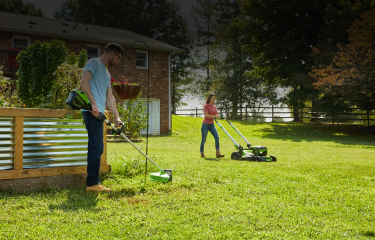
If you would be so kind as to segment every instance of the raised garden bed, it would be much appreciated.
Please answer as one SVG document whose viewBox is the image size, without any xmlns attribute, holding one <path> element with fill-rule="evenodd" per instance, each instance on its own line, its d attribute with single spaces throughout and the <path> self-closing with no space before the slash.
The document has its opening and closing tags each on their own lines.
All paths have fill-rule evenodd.
<svg viewBox="0 0 375 240">
<path fill-rule="evenodd" d="M 9 187 L 23 189 L 26 187 L 20 186 L 28 182 L 35 182 L 42 186 L 54 186 L 53 181 L 57 182 L 57 188 L 62 184 L 60 183 L 64 177 L 59 177 L 60 181 L 56 181 L 56 177 L 49 178 L 55 176 L 66 176 L 66 178 L 73 176 L 74 179 L 81 179 L 78 181 L 69 181 L 74 185 L 81 181 L 85 177 L 81 178 L 74 177 L 74 175 L 85 175 L 87 172 L 87 133 L 81 119 L 65 119 L 66 114 L 78 115 L 75 111 L 67 110 L 48 109 L 6 108 L 0 108 L 0 181 L 7 180 L 8 184 L 0 183 L 0 190 Z M 101 160 L 101 166 L 100 171 L 105 172 L 110 171 L 110 165 L 107 164 L 107 141 L 106 134 L 103 134 L 104 150 Z M 40 178 L 40 181 L 35 179 L 28 181 L 17 181 L 17 179 L 25 179 L 27 178 Z"/>
</svg>

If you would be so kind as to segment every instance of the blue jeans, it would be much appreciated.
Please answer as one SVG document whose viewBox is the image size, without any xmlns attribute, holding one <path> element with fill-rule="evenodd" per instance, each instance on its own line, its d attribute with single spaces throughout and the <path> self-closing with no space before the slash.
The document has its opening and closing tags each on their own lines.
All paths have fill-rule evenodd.
<svg viewBox="0 0 375 240">
<path fill-rule="evenodd" d="M 87 186 L 92 186 L 100 184 L 99 174 L 100 168 L 101 155 L 103 154 L 104 145 L 103 140 L 103 122 L 97 120 L 95 116 L 94 117 L 90 111 L 83 111 L 85 126 L 87 130 L 88 134 L 88 143 L 87 166 Z"/>
<path fill-rule="evenodd" d="M 200 147 L 200 152 L 203 153 L 204 153 L 204 144 L 205 144 L 208 132 L 209 130 L 214 137 L 215 139 L 215 146 L 217 151 L 219 151 L 219 138 L 218 133 L 216 129 L 214 124 L 209 124 L 203 123 L 202 126 L 201 130 L 202 134 L 202 141 Z"/>
</svg>

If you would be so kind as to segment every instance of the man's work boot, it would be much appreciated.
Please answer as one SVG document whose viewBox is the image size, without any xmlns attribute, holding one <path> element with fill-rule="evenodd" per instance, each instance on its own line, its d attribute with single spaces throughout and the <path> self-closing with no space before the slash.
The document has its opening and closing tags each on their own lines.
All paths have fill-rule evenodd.
<svg viewBox="0 0 375 240">
<path fill-rule="evenodd" d="M 99 184 L 97 185 L 86 187 L 86 191 L 89 192 L 107 192 L 105 193 L 111 192 L 111 189 L 105 187 Z"/>
</svg>

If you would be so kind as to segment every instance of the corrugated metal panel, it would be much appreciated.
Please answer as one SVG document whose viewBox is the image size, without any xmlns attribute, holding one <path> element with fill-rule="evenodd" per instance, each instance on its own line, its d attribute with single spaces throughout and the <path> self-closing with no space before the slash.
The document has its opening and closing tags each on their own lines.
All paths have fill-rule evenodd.
<svg viewBox="0 0 375 240">
<path fill-rule="evenodd" d="M 68 166 L 80 166 L 87 165 L 87 147 L 88 139 L 87 132 L 81 120 L 70 120 L 51 118 L 24 118 L 24 151 L 23 155 L 24 161 L 24 168 L 30 169 L 35 168 L 63 167 Z"/>
<path fill-rule="evenodd" d="M 0 170 L 4 170 L 13 169 L 13 140 L 13 136 L 14 128 L 13 130 L 14 122 L 14 118 L 7 118 L 1 117 L 0 120 Z"/>
</svg>

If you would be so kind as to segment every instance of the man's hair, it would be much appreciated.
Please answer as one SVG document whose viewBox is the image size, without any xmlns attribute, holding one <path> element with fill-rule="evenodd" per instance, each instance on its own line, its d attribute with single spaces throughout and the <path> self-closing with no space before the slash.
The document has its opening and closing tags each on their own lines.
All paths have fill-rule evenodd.
<svg viewBox="0 0 375 240">
<path fill-rule="evenodd" d="M 206 104 L 209 104 L 212 97 L 216 95 L 212 93 L 210 93 L 207 98 L 206 100 Z"/>
<path fill-rule="evenodd" d="M 122 47 L 117 43 L 113 42 L 114 43 L 109 43 L 105 48 L 105 53 L 115 52 L 117 53 L 121 53 L 121 56 L 124 56 L 124 51 Z"/>
</svg>

